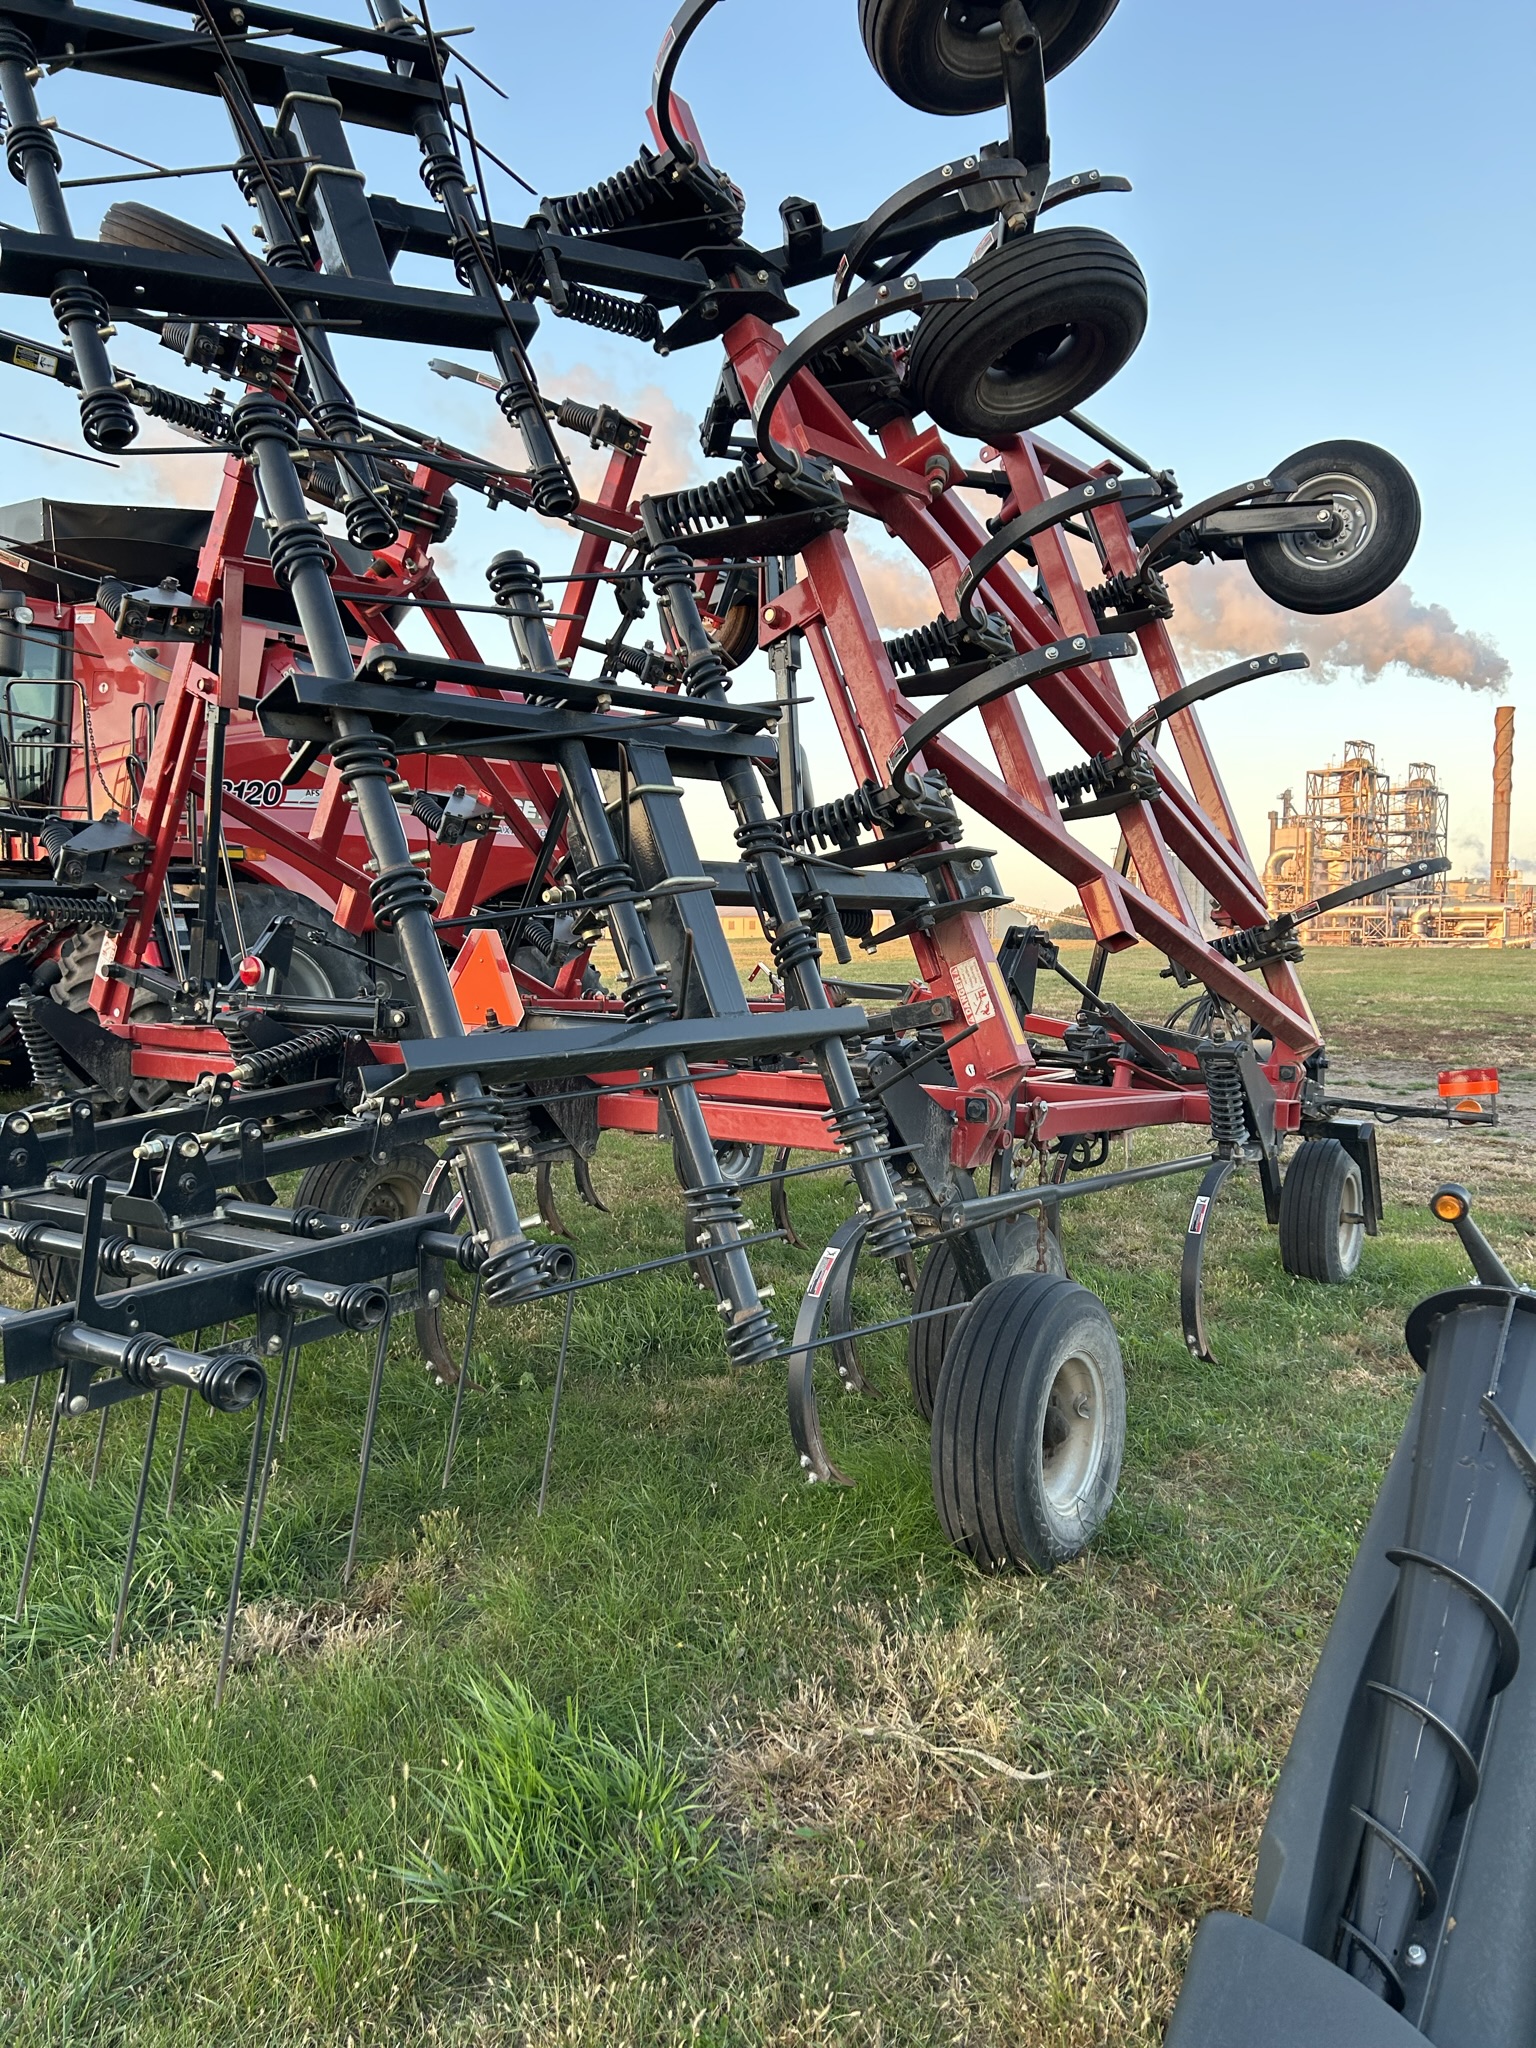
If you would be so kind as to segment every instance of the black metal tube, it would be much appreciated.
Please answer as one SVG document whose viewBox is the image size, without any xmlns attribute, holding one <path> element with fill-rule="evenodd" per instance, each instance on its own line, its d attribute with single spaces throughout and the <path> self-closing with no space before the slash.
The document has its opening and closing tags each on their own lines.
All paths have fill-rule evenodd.
<svg viewBox="0 0 1536 2048">
<path fill-rule="evenodd" d="M 26 186 L 37 227 L 44 236 L 73 240 L 73 231 L 58 174 L 62 160 L 51 130 L 42 125 L 30 75 L 36 68 L 36 54 L 29 40 L 11 22 L 0 23 L 0 94 L 7 118 L 6 155 L 11 174 Z M 88 444 L 105 452 L 126 448 L 138 434 L 138 423 L 131 404 L 117 385 L 102 331 L 108 324 L 109 308 L 82 270 L 69 269 L 58 272 L 52 296 L 53 310 L 70 348 L 79 380 L 82 427 Z"/>
<path fill-rule="evenodd" d="M 830 1012 L 831 1004 L 821 978 L 819 946 L 801 917 L 787 867 L 783 822 L 769 810 L 756 770 L 745 760 L 729 759 L 722 763 L 721 782 L 737 822 L 737 840 L 755 885 L 769 940 L 790 1001 L 800 1010 Z M 828 1095 L 831 1123 L 848 1151 L 850 1167 L 869 1213 L 868 1248 L 879 1257 L 900 1258 L 911 1250 L 913 1237 L 882 1151 L 878 1124 L 860 1091 L 845 1044 L 830 1035 L 812 1050 Z M 699 608 L 690 557 L 661 530 L 655 499 L 647 498 L 641 504 L 651 548 L 648 572 L 685 659 L 687 692 L 705 704 L 725 702 L 727 678 L 718 650 L 710 639 Z"/>
<path fill-rule="evenodd" d="M 265 1371 L 258 1358 L 240 1353 L 203 1354 L 187 1351 L 155 1335 L 124 1337 L 77 1322 L 62 1325 L 52 1339 L 58 1358 L 79 1361 L 96 1369 L 114 1371 L 133 1384 L 155 1391 L 174 1385 L 196 1391 L 212 1407 L 224 1413 L 238 1413 L 256 1401 L 265 1385 Z"/>
<path fill-rule="evenodd" d="M 577 508 L 578 496 L 569 468 L 552 434 L 534 374 L 510 320 L 492 339 L 491 347 L 503 380 L 496 397 L 499 407 L 521 437 L 527 456 L 534 507 L 545 516 L 565 519 Z M 422 155 L 421 178 L 448 218 L 452 232 L 451 249 L 459 281 L 479 299 L 502 305 L 501 286 L 486 256 L 485 244 L 450 128 L 440 107 L 423 104 L 412 120 Z M 403 0 L 372 0 L 379 25 L 416 44 L 416 51 L 398 60 L 393 67 L 402 76 L 415 74 L 418 54 L 435 61 L 421 46 L 421 25 L 408 14 Z"/>
<path fill-rule="evenodd" d="M 739 1364 L 753 1363 L 778 1340 L 761 1302 L 743 1240 L 739 1193 L 725 1183 L 686 1059 L 674 1054 L 656 1062 L 652 1072 L 665 1084 L 674 1133 L 682 1156 L 693 1221 L 709 1234 L 707 1268 L 719 1285 L 731 1355 Z M 629 985 L 625 1006 L 639 1016 L 676 1015 L 678 1002 L 662 977 L 647 928 L 634 898 L 633 882 L 612 827 L 603 791 L 585 747 L 574 741 L 559 747 L 558 765 L 573 817 L 597 874 L 606 873 L 617 882 L 607 913 L 611 934 Z M 540 606 L 542 590 L 536 566 L 520 555 L 500 555 L 492 565 L 492 586 L 507 615 L 520 661 L 531 670 L 552 673 L 557 668 L 555 653 Z"/>
<path fill-rule="evenodd" d="M 263 393 L 250 393 L 235 410 L 237 440 L 252 468 L 271 531 L 274 566 L 292 595 L 314 667 L 319 674 L 350 678 L 354 670 L 339 609 L 328 576 L 328 551 L 316 523 L 308 515 L 293 456 L 298 441 L 291 412 Z M 390 913 L 401 956 L 426 1033 L 442 1041 L 468 1038 L 432 920 L 430 890 L 410 861 L 410 848 L 384 763 L 384 751 L 366 714 L 339 708 L 332 716 L 339 742 L 356 742 L 347 757 L 359 822 L 379 871 L 379 885 L 414 876 L 419 887 L 399 899 Z M 492 1301 L 535 1295 L 543 1282 L 539 1253 L 523 1233 L 508 1175 L 497 1145 L 498 1120 L 478 1075 L 468 1070 L 452 1079 L 445 1091 L 459 1114 L 451 1135 L 474 1229 L 487 1237 L 486 1286 Z"/>
</svg>

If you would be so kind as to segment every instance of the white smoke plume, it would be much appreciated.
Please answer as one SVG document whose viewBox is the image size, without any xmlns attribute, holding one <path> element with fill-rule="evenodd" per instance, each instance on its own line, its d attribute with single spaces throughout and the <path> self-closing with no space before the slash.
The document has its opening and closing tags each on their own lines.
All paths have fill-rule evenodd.
<svg viewBox="0 0 1536 2048">
<path fill-rule="evenodd" d="M 1443 605 L 1419 603 L 1408 584 L 1399 581 L 1368 605 L 1338 616 L 1310 616 L 1287 611 L 1262 594 L 1240 563 L 1220 563 L 1179 572 L 1171 587 L 1177 607 L 1170 629 L 1182 653 L 1237 657 L 1263 651 L 1298 649 L 1309 656 L 1315 678 L 1328 682 L 1349 671 L 1373 681 L 1390 667 L 1400 666 L 1417 676 L 1449 681 L 1464 689 L 1503 695 L 1511 675 L 1510 663 L 1487 637 L 1458 625 Z"/>
</svg>

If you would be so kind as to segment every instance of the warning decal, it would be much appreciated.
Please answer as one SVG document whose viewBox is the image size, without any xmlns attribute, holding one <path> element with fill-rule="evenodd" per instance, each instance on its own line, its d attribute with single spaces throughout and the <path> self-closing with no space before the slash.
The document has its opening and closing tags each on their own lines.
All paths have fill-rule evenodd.
<svg viewBox="0 0 1536 2048">
<path fill-rule="evenodd" d="M 967 1023 L 973 1026 L 993 1019 L 998 1012 L 980 963 L 973 959 L 964 959 L 954 964 L 952 971 L 953 983 Z"/>
</svg>

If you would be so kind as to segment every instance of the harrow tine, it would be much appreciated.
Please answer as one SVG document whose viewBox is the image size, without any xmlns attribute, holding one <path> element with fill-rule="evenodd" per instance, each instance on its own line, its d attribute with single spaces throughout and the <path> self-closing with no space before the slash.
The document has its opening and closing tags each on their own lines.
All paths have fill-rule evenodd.
<svg viewBox="0 0 1536 2048">
<path fill-rule="evenodd" d="M 536 1168 L 536 1198 L 541 1221 L 552 1234 L 564 1238 L 569 1238 L 571 1233 L 562 1220 L 555 1200 L 552 1177 L 553 1163 L 545 1159 Z"/>
<path fill-rule="evenodd" d="M 469 1360 L 481 1299 L 481 1280 L 477 1273 L 467 1319 L 466 1332 L 453 1401 L 440 1491 L 447 1492 L 459 1437 L 465 1395 L 469 1380 Z"/>
<path fill-rule="evenodd" d="M 173 1514 L 186 1445 L 193 1395 L 190 1386 L 184 1392 L 168 1485 L 165 1512 L 165 1517 L 168 1522 Z M 200 1348 L 200 1332 L 199 1343 L 195 1348 Z"/>
<path fill-rule="evenodd" d="M 22 1620 L 32 1571 L 65 1401 L 64 1378 L 61 1372 L 59 1391 L 53 1403 L 38 1485 L 38 1489 L 25 1552 L 14 1617 L 18 1623 Z"/>
<path fill-rule="evenodd" d="M 94 1491 L 99 1479 L 108 1420 L 111 1410 L 104 1407 L 101 1412 L 89 1475 L 88 1484 L 90 1490 Z"/>
<path fill-rule="evenodd" d="M 791 1154 L 790 1147 L 782 1147 L 776 1154 L 770 1184 L 771 1211 L 775 1227 L 784 1233 L 785 1241 L 799 1249 L 806 1248 L 794 1228 L 790 1217 L 787 1182 L 784 1176 Z"/>
<path fill-rule="evenodd" d="M 550 1417 L 536 1515 L 541 1518 L 545 1508 L 553 1458 L 568 1352 L 575 1295 L 568 1292 L 565 1299 L 561 1343 L 553 1391 Z"/>
<path fill-rule="evenodd" d="M 610 1213 L 598 1194 L 592 1179 L 588 1161 L 578 1152 L 572 1155 L 573 1172 L 578 1192 L 584 1204 L 601 1213 Z"/>
<path fill-rule="evenodd" d="M 377 1420 L 383 1374 L 393 1317 L 393 1301 L 380 1326 L 371 1376 L 364 1430 L 360 1451 L 360 1467 L 347 1555 L 342 1575 L 342 1588 L 349 1588 L 353 1577 Z"/>
<path fill-rule="evenodd" d="M 256 1540 L 259 1535 L 279 1438 L 279 1423 L 285 1413 L 291 1390 L 290 1383 L 297 1371 L 297 1348 L 293 1342 L 294 1319 L 289 1317 L 286 1324 L 277 1382 L 274 1394 L 258 1493 L 253 1517 L 252 1540 Z"/>
<path fill-rule="evenodd" d="M 223 1631 L 213 1704 L 215 1711 L 222 1704 L 239 1604 L 239 1597 L 250 1534 L 253 1508 L 268 1396 L 265 1376 L 257 1399 L 241 1516 Z"/>
<path fill-rule="evenodd" d="M 18 1460 L 18 1469 L 24 1468 L 28 1460 L 42 1383 L 41 1377 L 34 1377 L 28 1401 Z"/>
<path fill-rule="evenodd" d="M 152 1400 L 134 1509 L 125 1553 L 123 1572 L 107 1661 L 114 1664 L 119 1652 L 128 1603 L 136 1554 L 144 1513 L 164 1389 L 157 1389 Z"/>
<path fill-rule="evenodd" d="M 1180 1307 L 1182 1334 L 1191 1356 L 1202 1362 L 1215 1364 L 1204 1316 L 1204 1261 L 1216 1198 L 1238 1162 L 1230 1157 L 1217 1157 L 1207 1170 L 1196 1196 L 1182 1246 L 1180 1273 Z"/>
</svg>

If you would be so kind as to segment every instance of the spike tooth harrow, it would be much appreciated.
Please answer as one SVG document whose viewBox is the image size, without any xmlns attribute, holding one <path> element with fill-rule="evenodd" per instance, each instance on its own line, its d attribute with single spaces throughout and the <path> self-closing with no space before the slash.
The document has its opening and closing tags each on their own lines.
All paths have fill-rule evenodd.
<svg viewBox="0 0 1536 2048">
<path fill-rule="evenodd" d="M 160 605 L 130 588 L 115 614 L 176 648 L 131 829 L 107 846 L 83 845 L 111 939 L 91 988 L 91 1010 L 139 1083 L 195 1083 L 198 1100 L 133 1133 L 140 1157 L 126 1185 L 78 1172 L 50 1190 L 44 1162 L 87 1162 L 98 1135 L 88 1104 L 61 1103 L 16 1126 L 6 1215 L 52 1261 L 79 1232 L 80 1330 L 100 1311 L 102 1385 L 151 1392 L 147 1351 L 125 1375 L 95 1272 L 137 1271 L 133 1309 L 171 1322 L 205 1301 L 188 1290 L 248 1269 L 279 1377 L 254 1441 L 240 1547 L 259 1518 L 296 1374 L 311 1255 L 363 1244 L 351 1320 L 377 1318 L 347 1572 L 353 1569 L 393 1308 L 427 1317 L 453 1268 L 473 1278 L 444 1471 L 452 1466 L 480 1303 L 533 1304 L 603 1281 L 525 1234 L 509 1171 L 545 1171 L 579 1094 L 599 1125 L 669 1134 L 688 1212 L 686 1263 L 719 1297 L 734 1359 L 788 1358 L 793 1433 L 810 1476 L 837 1476 L 818 1429 L 811 1367 L 824 1345 L 858 1388 L 852 1273 L 866 1246 L 910 1273 L 914 1232 L 961 1276 L 957 1298 L 1060 1278 L 1010 1261 L 1030 1212 L 1159 1172 L 1209 1169 L 1184 1246 L 1185 1331 L 1198 1355 L 1205 1218 L 1235 1164 L 1254 1163 L 1278 1212 L 1280 1138 L 1332 1134 L 1305 1065 L 1318 1037 L 1285 947 L 1211 948 L 1190 909 L 1181 863 L 1242 933 L 1262 925 L 1264 901 L 1192 706 L 1232 676 L 1183 683 L 1154 562 L 1230 550 L 1246 533 L 1338 537 L 1330 501 L 1295 505 L 1266 477 L 1166 519 L 1177 486 L 1073 458 L 1030 431 L 998 433 L 993 538 L 958 493 L 977 482 L 938 433 L 912 424 L 918 353 L 874 334 L 891 311 L 917 312 L 919 339 L 964 333 L 987 276 L 924 282 L 911 266 L 960 224 L 950 169 L 838 235 L 800 207 L 778 252 L 747 248 L 739 208 L 670 83 L 712 0 L 690 0 L 673 25 L 651 107 L 661 154 L 515 230 L 481 215 L 458 155 L 443 45 L 389 0 L 374 30 L 271 13 L 299 45 L 334 40 L 310 99 L 292 85 L 311 60 L 215 29 L 200 49 L 161 26 L 39 0 L 10 0 L 0 90 L 29 52 L 223 97 L 266 239 L 266 265 L 214 245 L 183 256 L 72 237 L 41 165 L 39 237 L 0 228 L 0 258 L 15 289 L 47 295 L 86 270 L 111 300 L 167 307 L 166 339 L 247 385 L 217 429 L 225 478 L 191 589 Z M 701 488 L 648 493 L 644 427 L 542 400 L 528 357 L 538 294 L 563 313 L 680 345 L 721 336 L 728 364 L 706 439 L 737 466 Z M 342 323 L 367 336 L 486 348 L 530 467 L 520 478 L 396 425 L 381 455 L 343 381 L 330 331 Z M 386 933 L 367 1001 L 242 992 L 220 977 L 220 902 L 237 912 L 226 820 L 327 907 L 339 934 Z M 745 1141 L 826 1153 L 852 1174 L 861 1208 L 819 1260 L 788 1352 L 778 1353 L 720 1144 Z M 1099 944 L 1075 1026 L 1040 1017 L 993 952 L 984 918 L 1006 902 L 988 851 L 963 844 L 957 799 L 1076 886 Z M 510 553 L 492 565 L 492 597 L 513 631 L 514 664 L 486 664 L 429 562 L 451 484 L 563 518 L 581 535 L 558 618 L 545 619 L 538 567 Z M 428 1130 L 447 1148 L 452 1196 L 400 1239 L 226 1197 L 300 1161 L 322 1171 L 405 1152 Z M 554 980 L 514 963 L 517 999 L 540 1030 L 462 1017 L 437 929 L 485 922 L 518 937 L 547 914 Z M 1011 155 L 959 184 L 1006 209 L 994 255 L 1070 192 L 1049 185 L 1041 77 L 1005 64 Z M 931 575 L 944 618 L 901 650 L 885 647 L 846 536 L 851 514 L 880 519 Z M 1243 1043 L 1135 1023 L 1100 993 L 1103 959 L 1148 941 Z M 841 953 L 860 928 L 871 946 L 909 935 L 924 981 L 882 1014 L 849 1006 L 820 973 L 820 930 Z M 1114 1131 L 1181 1123 L 1210 1128 L 1215 1151 L 1162 1166 L 1020 1187 L 1020 1148 L 1092 1170 Z M 806 799 L 792 699 L 808 649 L 860 793 L 819 808 Z M 349 121 L 412 137 L 436 212 L 375 200 L 350 164 Z M 312 830 L 299 834 L 240 793 L 288 742 L 287 783 L 324 764 Z M 774 1000 L 743 995 L 717 913 L 731 899 L 755 908 L 774 959 Z M 700 860 L 676 778 L 716 781 L 735 815 L 739 863 Z M 457 293 L 396 284 L 380 225 L 404 220 L 411 249 L 452 263 Z M 549 416 L 612 444 L 599 498 L 580 503 Z M 1088 755 L 1084 769 L 1047 777 L 1020 701 L 1026 688 Z M 830 276 L 846 256 L 833 310 L 785 345 L 786 285 Z M 593 682 L 572 673 L 605 580 L 623 615 Z M 772 706 L 732 704 L 728 669 L 757 643 L 777 671 Z M 1162 707 L 1132 721 L 1110 665 L 1139 647 Z M 335 561 L 305 499 L 339 506 L 373 564 Z M 1094 806 L 1119 818 L 1126 857 L 1106 863 L 1068 829 Z M 622 1002 L 586 988 L 591 942 L 606 929 L 621 959 Z M 464 802 L 409 788 L 398 764 L 416 756 L 462 777 Z M 94 334 L 76 347 L 69 374 L 100 412 L 104 357 Z M 170 891 L 178 857 L 197 904 L 183 961 Z M 649 605 L 663 624 L 663 653 L 638 658 L 623 636 Z M 398 613 L 420 604 L 442 655 L 406 652 Z M 1108 581 L 1086 591 L 1065 533 L 1093 541 Z M 308 660 L 285 653 L 271 604 L 292 604 Z M 948 729 L 978 710 L 995 768 Z M 789 1167 L 769 1175 L 779 1233 L 790 1235 Z M 166 416 L 166 393 L 130 382 L 121 402 Z M 1351 1154 L 1363 1190 L 1375 1186 L 1368 1126 Z M 6 1325 L 6 1357 L 30 1355 L 34 1326 Z M 1032 592 L 1008 559 L 1023 548 L 1041 577 Z M 15 161 L 58 152 L 22 134 Z M 42 829 L 11 833 L 33 865 Z M 1183 775 L 1156 749 L 1166 723 Z M 1034 967 L 1062 963 L 1029 934 Z M 294 185 L 294 150 L 320 164 Z M 406 484 L 387 467 L 414 448 Z"/>
</svg>

